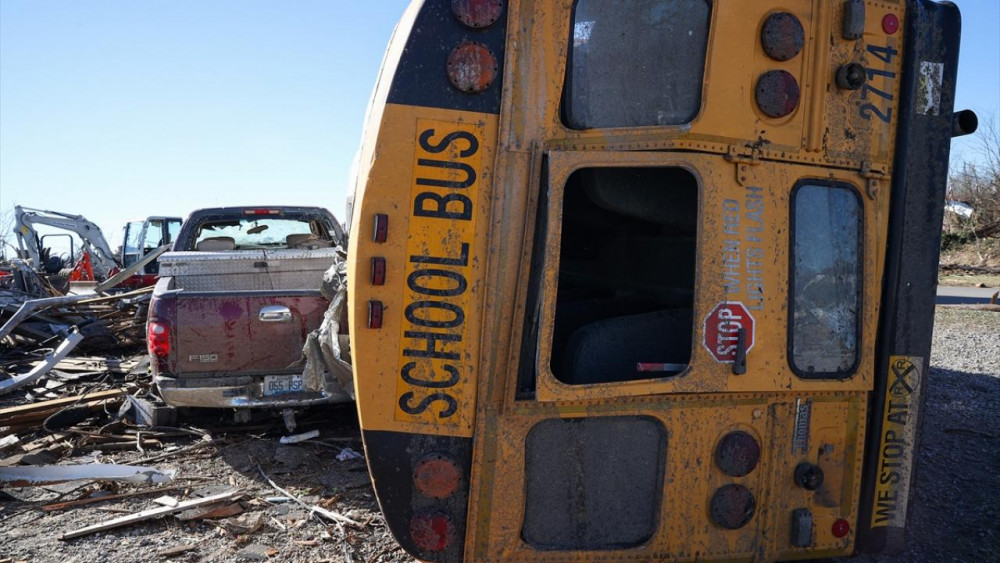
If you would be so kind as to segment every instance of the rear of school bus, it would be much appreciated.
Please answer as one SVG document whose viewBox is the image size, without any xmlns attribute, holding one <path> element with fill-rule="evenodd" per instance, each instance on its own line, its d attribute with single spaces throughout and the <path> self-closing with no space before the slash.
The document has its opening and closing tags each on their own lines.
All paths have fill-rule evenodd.
<svg viewBox="0 0 1000 563">
<path fill-rule="evenodd" d="M 350 326 L 361 427 L 374 486 L 389 528 L 408 553 L 428 561 L 741 560 L 803 559 L 902 548 L 930 343 L 936 264 L 950 134 L 973 128 L 973 115 L 952 113 L 959 33 L 958 9 L 929 1 L 741 0 L 429 0 L 413 2 L 395 30 L 372 101 L 357 169 L 350 248 Z"/>
</svg>

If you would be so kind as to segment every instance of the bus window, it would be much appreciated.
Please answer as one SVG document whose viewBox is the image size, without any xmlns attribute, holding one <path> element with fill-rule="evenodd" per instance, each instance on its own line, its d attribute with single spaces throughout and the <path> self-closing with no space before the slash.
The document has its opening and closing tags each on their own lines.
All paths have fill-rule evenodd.
<svg viewBox="0 0 1000 563">
<path fill-rule="evenodd" d="M 793 252 L 791 265 L 792 287 L 792 323 L 790 329 L 790 359 L 793 370 L 802 378 L 846 378 L 854 373 L 859 359 L 858 352 L 861 275 L 861 243 L 862 237 L 861 204 L 854 190 L 844 185 L 818 185 L 804 182 L 794 191 L 792 220 Z"/>
<path fill-rule="evenodd" d="M 684 168 L 585 168 L 571 174 L 564 189 L 558 280 L 550 369 L 558 380 L 571 384 L 589 384 L 649 378 L 651 374 L 639 371 L 636 364 L 670 364 L 674 373 L 684 370 L 691 354 L 697 203 L 697 180 Z"/>
<path fill-rule="evenodd" d="M 708 0 L 647 0 L 609 3 L 598 0 L 577 0 L 574 11 L 570 57 L 567 72 L 565 103 L 565 120 L 574 129 L 688 124 L 700 110 L 709 25 L 710 7 Z"/>
<path fill-rule="evenodd" d="M 658 507 L 662 497 L 662 475 L 667 453 L 667 433 L 661 422 L 651 417 L 636 416 L 562 420 L 552 419 L 541 422 L 531 429 L 525 442 L 526 502 L 522 536 L 527 543 L 540 549 L 589 549 L 600 550 L 630 548 L 645 543 L 656 530 Z M 605 454 L 609 451 L 623 452 L 625 457 L 616 459 Z M 581 466 L 589 467 L 587 472 L 578 471 Z"/>
</svg>

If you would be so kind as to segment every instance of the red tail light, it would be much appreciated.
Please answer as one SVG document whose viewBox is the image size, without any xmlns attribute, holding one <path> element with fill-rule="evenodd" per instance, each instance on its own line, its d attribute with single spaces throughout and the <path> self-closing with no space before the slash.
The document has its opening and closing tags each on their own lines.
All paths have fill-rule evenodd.
<svg viewBox="0 0 1000 563">
<path fill-rule="evenodd" d="M 774 70 L 765 73 L 759 77 L 755 90 L 757 105 L 764 114 L 772 118 L 782 118 L 792 113 L 798 107 L 800 96 L 800 89 L 794 76 L 789 72 L 782 70 Z"/>
<path fill-rule="evenodd" d="M 249 209 L 244 211 L 244 215 L 280 215 L 281 211 L 277 209 Z"/>
<path fill-rule="evenodd" d="M 410 536 L 419 549 L 430 552 L 437 552 L 445 550 L 455 538 L 455 530 L 451 516 L 441 511 L 419 512 L 413 516 L 410 523 Z"/>
<path fill-rule="evenodd" d="M 164 359 L 169 356 L 171 347 L 169 327 L 163 323 L 151 321 L 147 323 L 147 348 L 151 357 L 158 359 Z"/>
<path fill-rule="evenodd" d="M 765 21 L 761 30 L 761 41 L 763 49 L 768 56 L 779 61 L 786 61 L 792 59 L 802 50 L 804 43 L 804 29 L 798 18 L 789 12 L 778 12 L 770 15 Z"/>
<path fill-rule="evenodd" d="M 468 27 L 475 29 L 481 29 L 490 26 L 498 20 L 502 10 L 503 4 L 501 0 L 452 0 L 452 9 L 455 16 L 460 22 Z"/>
</svg>

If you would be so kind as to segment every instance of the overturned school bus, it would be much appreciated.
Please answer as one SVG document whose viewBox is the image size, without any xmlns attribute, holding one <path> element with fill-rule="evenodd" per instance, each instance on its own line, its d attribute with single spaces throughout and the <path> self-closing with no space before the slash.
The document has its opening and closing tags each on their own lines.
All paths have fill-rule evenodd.
<svg viewBox="0 0 1000 563">
<path fill-rule="evenodd" d="M 960 25 L 957 7 L 923 0 L 621 0 L 429 0 L 413 2 L 394 33 L 373 98 L 358 165 L 349 253 L 349 313 L 358 408 L 373 483 L 389 526 L 405 550 L 424 560 L 776 560 L 898 550 L 903 540 L 930 343 L 936 267 L 950 137 L 976 128 L 972 112 L 952 112 Z"/>
</svg>

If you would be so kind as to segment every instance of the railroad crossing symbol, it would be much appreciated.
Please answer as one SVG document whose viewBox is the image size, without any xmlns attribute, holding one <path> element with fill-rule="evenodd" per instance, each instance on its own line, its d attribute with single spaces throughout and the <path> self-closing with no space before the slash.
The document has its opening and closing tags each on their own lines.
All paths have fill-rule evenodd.
<svg viewBox="0 0 1000 563">
<path fill-rule="evenodd" d="M 900 397 L 908 395 L 914 391 L 915 381 L 912 383 L 908 381 L 910 375 L 915 373 L 919 378 L 919 373 L 916 366 L 907 359 L 899 359 L 893 362 L 891 368 L 893 379 L 890 385 L 890 393 L 896 397 Z"/>
<path fill-rule="evenodd" d="M 746 342 L 746 352 L 753 348 L 755 340 L 755 320 L 747 308 L 740 302 L 721 302 L 704 318 L 703 331 L 704 337 L 703 344 L 716 360 L 721 363 L 733 363 L 736 358 L 740 329 L 744 330 Z"/>
</svg>

